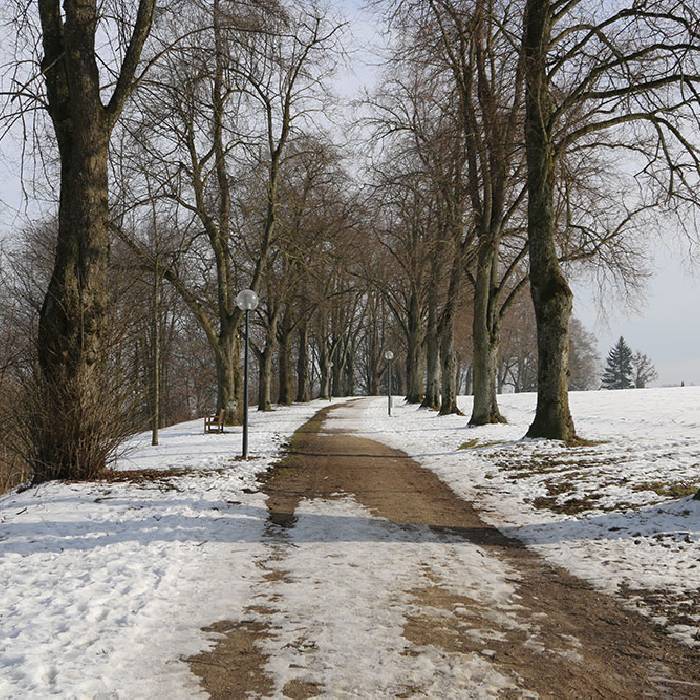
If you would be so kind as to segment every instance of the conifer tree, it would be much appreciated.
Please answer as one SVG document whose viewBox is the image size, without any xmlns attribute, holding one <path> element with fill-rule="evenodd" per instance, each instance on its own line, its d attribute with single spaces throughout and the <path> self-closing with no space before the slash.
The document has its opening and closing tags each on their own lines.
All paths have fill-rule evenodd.
<svg viewBox="0 0 700 700">
<path fill-rule="evenodd" d="M 628 389 L 633 387 L 632 375 L 633 371 L 632 363 L 633 357 L 633 352 L 621 335 L 619 340 L 610 350 L 607 358 L 607 362 L 602 379 L 603 388 L 610 389 Z"/>
</svg>

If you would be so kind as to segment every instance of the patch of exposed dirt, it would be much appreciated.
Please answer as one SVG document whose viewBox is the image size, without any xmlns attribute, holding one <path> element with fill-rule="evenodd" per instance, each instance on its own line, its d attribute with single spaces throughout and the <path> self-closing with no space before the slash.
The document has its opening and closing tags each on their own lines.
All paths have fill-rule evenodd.
<svg viewBox="0 0 700 700">
<path fill-rule="evenodd" d="M 700 690 L 700 652 L 677 644 L 641 615 L 625 609 L 615 600 L 592 589 L 588 584 L 551 565 L 516 540 L 507 537 L 483 521 L 471 504 L 462 500 L 438 477 L 398 451 L 359 436 L 323 430 L 322 423 L 330 408 L 319 413 L 294 436 L 289 455 L 267 477 L 264 483 L 271 523 L 287 528 L 294 526 L 296 508 L 302 500 L 316 498 L 328 500 L 349 494 L 373 513 L 401 526 L 428 525 L 437 535 L 460 536 L 502 560 L 518 574 L 515 625 L 501 626 L 493 612 L 444 588 L 437 577 L 428 578 L 428 584 L 410 591 L 417 608 L 407 613 L 403 634 L 419 655 L 421 646 L 432 645 L 449 653 L 482 654 L 521 689 L 504 697 L 522 697 L 523 690 L 534 691 L 542 698 L 697 698 Z M 240 626 L 232 630 L 234 642 L 222 641 L 212 652 L 198 656 L 200 666 L 228 667 L 236 680 L 201 675 L 205 688 L 217 692 L 226 681 L 232 688 L 256 695 L 266 682 L 250 668 L 251 663 L 264 667 L 265 657 L 256 646 L 266 633 L 265 627 L 249 628 L 250 639 L 244 643 Z M 311 697 L 302 692 L 332 696 L 333 688 L 318 688 L 301 679 L 285 686 L 286 697 Z M 230 666 L 229 646 L 248 649 L 242 657 L 243 666 Z M 404 697 L 425 694 L 420 688 L 407 688 Z M 491 635 L 469 634 L 469 630 L 491 630 Z M 284 544 L 279 544 L 276 557 L 280 558 Z"/>
<path fill-rule="evenodd" d="M 142 469 L 121 471 L 110 469 L 105 469 L 96 477 L 95 482 L 118 483 L 126 483 L 138 485 L 149 484 L 155 484 L 160 490 L 165 491 L 173 490 L 180 491 L 176 483 L 177 479 L 186 476 L 207 476 L 220 470 L 220 468 L 215 469 L 189 468 L 171 468 L 167 469 Z M 83 482 L 67 482 L 71 483 L 85 483 Z"/>
<path fill-rule="evenodd" d="M 220 622 L 204 630 L 209 633 L 216 633 L 221 636 L 214 649 L 194 656 L 187 659 L 193 672 L 200 678 L 203 686 L 213 700 L 243 700 L 252 694 L 257 697 L 269 696 L 274 689 L 272 681 L 264 672 L 264 660 L 261 656 L 258 645 L 263 640 L 270 637 L 271 633 L 263 623 L 250 621 L 248 622 Z"/>
<path fill-rule="evenodd" d="M 672 589 L 658 589 L 650 590 L 622 585 L 619 592 L 633 604 L 644 605 L 658 616 L 666 619 L 669 626 L 684 626 L 696 628 L 695 640 L 700 641 L 700 631 L 698 618 L 700 614 L 700 590 L 679 592 Z"/>
</svg>

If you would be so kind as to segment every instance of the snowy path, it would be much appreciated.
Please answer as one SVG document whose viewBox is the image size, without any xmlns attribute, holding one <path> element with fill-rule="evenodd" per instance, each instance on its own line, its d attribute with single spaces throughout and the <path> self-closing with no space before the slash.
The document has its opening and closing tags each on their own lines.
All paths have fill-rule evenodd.
<svg viewBox="0 0 700 700">
<path fill-rule="evenodd" d="M 393 418 L 387 418 L 385 399 L 370 399 L 362 403 L 362 414 L 347 423 L 347 428 L 402 450 L 434 472 L 465 500 L 475 503 L 484 520 L 524 542 L 548 560 L 641 611 L 685 644 L 700 644 L 700 501 L 691 497 L 700 487 L 700 387 L 569 393 L 572 410 L 579 435 L 600 444 L 570 450 L 553 441 L 521 440 L 534 414 L 536 394 L 499 395 L 499 404 L 509 423 L 467 429 L 465 416 L 438 416 L 397 401 Z M 467 417 L 471 411 L 471 397 L 459 397 L 459 405 Z"/>
<path fill-rule="evenodd" d="M 686 605 L 698 592 L 700 503 L 685 496 L 671 500 L 662 490 L 700 481 L 700 389 L 676 393 L 662 389 L 634 393 L 634 411 L 622 392 L 571 396 L 581 434 L 606 441 L 576 453 L 551 443 L 520 441 L 534 404 L 532 396 L 500 397 L 511 424 L 467 431 L 465 417 L 443 417 L 398 404 L 393 419 L 385 416 L 385 399 L 360 399 L 314 418 L 328 403 L 319 401 L 267 414 L 252 413 L 251 462 L 239 463 L 240 431 L 204 436 L 199 420 L 164 430 L 160 448 L 150 448 L 144 435 L 119 462 L 120 470 L 184 469 L 183 475 L 134 482 L 54 483 L 0 498 L 0 698 L 170 698 L 300 697 L 553 697 L 699 697 L 700 650 L 680 645 L 620 602 L 639 607 L 688 643 L 697 632 L 697 612 Z M 263 477 L 301 427 L 286 461 Z"/>
<path fill-rule="evenodd" d="M 230 621 L 218 647 L 194 660 L 193 667 L 214 699 L 255 696 L 292 697 L 439 697 L 444 698 L 545 697 L 557 689 L 558 697 L 662 697 L 672 689 L 673 697 L 696 697 L 700 672 L 686 673 L 693 652 L 674 643 L 640 617 L 561 570 L 548 566 L 534 553 L 485 524 L 471 506 L 458 498 L 443 482 L 411 460 L 375 441 L 348 432 L 362 423 L 370 400 L 361 400 L 308 422 L 292 444 L 292 455 L 272 473 L 265 486 L 271 518 L 265 536 L 267 554 L 257 562 L 266 572 L 264 583 L 254 586 L 252 599 L 241 622 Z"/>
</svg>

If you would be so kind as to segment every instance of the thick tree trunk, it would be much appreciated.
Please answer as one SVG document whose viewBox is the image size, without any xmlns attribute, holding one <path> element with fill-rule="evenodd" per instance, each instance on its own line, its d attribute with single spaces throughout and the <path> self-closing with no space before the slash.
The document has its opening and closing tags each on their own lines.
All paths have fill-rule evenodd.
<svg viewBox="0 0 700 700">
<path fill-rule="evenodd" d="M 436 410 L 440 407 L 440 371 L 438 325 L 437 295 L 436 286 L 432 285 L 429 298 L 428 319 L 426 333 L 426 369 L 427 373 L 425 394 L 421 406 L 425 408 Z"/>
<path fill-rule="evenodd" d="M 420 312 L 417 291 L 413 290 L 408 309 L 407 328 L 408 332 L 407 341 L 406 372 L 406 401 L 410 404 L 419 404 L 422 399 L 422 378 L 420 372 Z"/>
<path fill-rule="evenodd" d="M 454 349 L 454 340 L 453 323 L 447 323 L 440 334 L 441 385 L 441 399 L 439 413 L 441 415 L 462 414 L 457 404 L 457 364 Z"/>
<path fill-rule="evenodd" d="M 41 409 L 43 416 L 38 418 L 36 429 L 36 461 L 33 478 L 38 481 L 50 478 L 89 478 L 104 467 L 107 456 L 97 447 L 110 427 L 101 423 L 107 414 L 100 408 L 109 395 L 104 370 L 103 334 L 108 297 L 106 280 L 109 248 L 107 195 L 108 189 L 108 136 L 98 113 L 74 126 L 77 133 L 62 150 L 61 183 L 55 264 L 47 293 L 39 316 L 38 355 L 44 393 Z"/>
<path fill-rule="evenodd" d="M 265 343 L 264 348 L 260 356 L 258 390 L 258 411 L 272 411 L 271 397 L 272 389 L 272 364 L 277 341 L 278 317 L 278 309 L 276 309 L 269 320 L 265 335 Z"/>
<path fill-rule="evenodd" d="M 350 396 L 354 396 L 355 392 L 355 371 L 354 367 L 355 355 L 355 348 L 353 340 L 349 340 L 350 344 L 348 349 L 347 360 L 345 366 L 345 379 L 346 395 Z"/>
<path fill-rule="evenodd" d="M 342 396 L 346 395 L 343 379 L 344 375 L 345 363 L 343 357 L 343 361 L 336 360 L 331 371 L 332 393 L 333 396 Z M 336 352 L 336 357 L 342 353 Z"/>
<path fill-rule="evenodd" d="M 475 426 L 506 421 L 500 413 L 497 401 L 497 368 L 499 333 L 497 313 L 494 307 L 494 285 L 497 260 L 495 245 L 486 241 L 480 245 L 476 273 L 472 332 L 473 338 L 473 409 L 469 424 Z"/>
<path fill-rule="evenodd" d="M 320 398 L 329 400 L 332 387 L 331 384 L 332 379 L 329 366 L 330 360 L 326 345 L 325 339 L 320 340 L 321 350 L 319 356 L 320 386 Z"/>
<path fill-rule="evenodd" d="M 161 334 L 160 329 L 161 281 L 157 263 L 155 267 L 153 286 L 152 311 L 152 411 L 151 427 L 152 437 L 151 446 L 159 446 L 159 432 L 161 417 L 161 396 L 160 392 L 161 376 Z"/>
<path fill-rule="evenodd" d="M 242 417 L 242 385 L 240 373 L 240 342 L 236 328 L 233 324 L 225 323 L 222 327 L 215 350 L 217 377 L 217 401 L 216 408 L 217 412 L 224 409 L 226 425 L 235 425 L 240 424 Z"/>
<path fill-rule="evenodd" d="M 526 6 L 524 40 L 527 88 L 526 99 L 526 137 L 528 176 L 528 232 L 531 292 L 536 314 L 538 345 L 538 392 L 536 416 L 527 433 L 528 437 L 542 437 L 570 442 L 577 439 L 568 404 L 568 373 L 569 327 L 573 295 L 559 265 L 554 237 L 555 219 L 553 200 L 555 170 L 551 120 L 552 108 L 549 89 L 546 59 L 551 34 L 552 10 L 550 1 L 528 0 Z"/>
<path fill-rule="evenodd" d="M 108 154 L 111 131 L 131 90 L 142 47 L 151 29 L 155 0 L 140 0 L 133 30 L 107 107 L 101 102 L 102 89 L 95 45 L 98 11 L 96 0 L 63 3 L 40 0 L 37 5 L 41 25 L 43 57 L 41 71 L 46 87 L 45 104 L 53 125 L 61 164 L 57 243 L 53 271 L 39 317 L 37 351 L 40 370 L 39 396 L 32 421 L 34 481 L 56 478 L 88 478 L 100 471 L 122 435 L 122 404 L 107 380 L 106 355 L 103 338 L 108 300 L 107 267 L 109 254 L 108 215 Z"/>
<path fill-rule="evenodd" d="M 279 405 L 287 406 L 292 404 L 292 381 L 290 368 L 291 360 L 291 330 L 289 326 L 289 318 L 286 312 L 281 325 L 279 339 L 278 365 L 279 375 L 279 388 L 278 401 Z"/>
<path fill-rule="evenodd" d="M 272 411 L 271 395 L 272 375 L 272 367 L 273 353 L 270 347 L 266 347 L 259 356 L 259 370 L 258 393 L 258 411 Z"/>
<path fill-rule="evenodd" d="M 308 325 L 305 323 L 299 328 L 298 341 L 299 345 L 298 349 L 297 370 L 297 391 L 296 402 L 307 402 L 311 400 L 311 389 L 309 373 L 309 357 L 308 353 L 309 337 Z"/>
</svg>

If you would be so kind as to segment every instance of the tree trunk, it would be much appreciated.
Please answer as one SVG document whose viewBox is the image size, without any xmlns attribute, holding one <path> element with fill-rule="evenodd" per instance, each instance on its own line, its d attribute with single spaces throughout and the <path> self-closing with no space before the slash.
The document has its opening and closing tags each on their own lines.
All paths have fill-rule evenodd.
<svg viewBox="0 0 700 700">
<path fill-rule="evenodd" d="M 108 297 L 106 278 L 109 246 L 108 227 L 108 135 L 100 113 L 85 114 L 74 127 L 76 134 L 67 145 L 61 138 L 61 186 L 59 202 L 57 247 L 53 272 L 39 318 L 38 359 L 42 374 L 43 396 L 36 427 L 36 462 L 33 475 L 36 481 L 52 478 L 89 478 L 104 468 L 107 455 L 99 447 L 105 434 L 112 426 L 102 424 L 106 414 L 103 406 L 109 395 L 104 368 L 103 334 Z"/>
<path fill-rule="evenodd" d="M 43 55 L 41 71 L 46 87 L 44 103 L 53 124 L 60 161 L 61 176 L 58 215 L 58 232 L 53 271 L 39 317 L 37 345 L 38 361 L 41 374 L 36 405 L 31 427 L 34 444 L 32 459 L 35 482 L 53 478 L 89 479 L 103 469 L 107 459 L 121 437 L 123 407 L 108 380 L 103 336 L 108 302 L 107 267 L 109 254 L 108 157 L 110 134 L 133 87 L 134 75 L 144 43 L 151 29 L 155 0 L 140 0 L 133 30 L 107 106 L 102 103 L 102 89 L 95 46 L 98 11 L 96 0 L 61 4 L 44 0 L 36 4 L 40 18 Z"/>
<path fill-rule="evenodd" d="M 237 327 L 232 323 L 223 323 L 215 352 L 217 375 L 217 396 L 216 411 L 225 411 L 225 425 L 239 425 L 242 418 L 242 384 L 240 374 L 240 342 L 237 332 Z"/>
<path fill-rule="evenodd" d="M 258 411 L 272 411 L 271 396 L 272 372 L 272 367 L 273 353 L 270 347 L 266 346 L 259 356 L 259 370 L 258 393 Z"/>
<path fill-rule="evenodd" d="M 496 393 L 499 332 L 497 314 L 494 308 L 495 297 L 494 286 L 497 260 L 496 249 L 492 237 L 480 244 L 476 273 L 472 332 L 473 338 L 473 409 L 469 424 L 475 426 L 505 422 L 499 410 Z"/>
<path fill-rule="evenodd" d="M 355 371 L 354 367 L 355 355 L 355 350 L 354 341 L 352 338 L 349 342 L 347 360 L 345 366 L 345 381 L 346 395 L 350 396 L 354 396 L 355 392 Z"/>
<path fill-rule="evenodd" d="M 152 370 L 152 446 L 158 446 L 159 442 L 160 412 L 160 390 L 161 374 L 160 370 L 161 360 L 161 336 L 160 329 L 161 281 L 156 258 L 153 285 L 152 314 L 152 342 L 153 348 L 152 357 L 153 361 Z"/>
<path fill-rule="evenodd" d="M 422 378 L 420 374 L 420 312 L 417 291 L 413 290 L 411 296 L 408 312 L 407 325 L 408 334 L 407 339 L 406 374 L 406 403 L 411 404 L 419 404 L 422 399 Z"/>
<path fill-rule="evenodd" d="M 530 284 L 537 324 L 538 354 L 538 369 L 537 406 L 535 418 L 526 436 L 557 439 L 569 442 L 577 439 L 568 404 L 568 373 L 569 327 L 573 295 L 559 265 L 554 237 L 555 221 L 553 202 L 555 167 L 551 129 L 552 104 L 550 99 L 546 58 L 551 35 L 552 10 L 550 1 L 528 0 L 526 5 L 524 43 L 527 87 L 526 98 L 526 139 L 528 174 L 528 236 L 530 271 Z"/>
<path fill-rule="evenodd" d="M 463 415 L 457 404 L 457 366 L 454 348 L 454 340 L 453 323 L 446 323 L 440 335 L 441 384 L 441 400 L 440 404 L 439 415 L 450 415 L 452 414 Z"/>
<path fill-rule="evenodd" d="M 311 392 L 309 372 L 309 358 L 308 354 L 309 334 L 308 327 L 305 322 L 299 329 L 298 339 L 299 345 L 298 349 L 297 372 L 297 391 L 296 402 L 307 402 L 311 400 Z"/>
<path fill-rule="evenodd" d="M 325 399 L 330 399 L 331 383 L 332 380 L 329 365 L 330 360 L 325 339 L 321 339 L 320 344 L 319 362 L 320 380 L 320 398 Z"/>
<path fill-rule="evenodd" d="M 436 410 L 440 407 L 440 372 L 438 326 L 437 293 L 436 285 L 431 285 L 429 300 L 428 319 L 426 334 L 426 366 L 427 371 L 426 390 L 421 406 L 425 408 Z"/>
<path fill-rule="evenodd" d="M 291 336 L 290 320 L 288 312 L 286 310 L 280 327 L 278 361 L 279 379 L 279 388 L 278 401 L 279 405 L 288 406 L 292 404 L 292 390 L 290 364 Z"/>
<path fill-rule="evenodd" d="M 336 359 L 331 371 L 331 377 L 332 395 L 337 396 L 345 396 L 345 391 L 343 379 L 345 366 L 344 365 L 344 357 L 343 361 Z M 342 354 L 337 351 L 336 356 Z"/>
<path fill-rule="evenodd" d="M 277 338 L 278 316 L 279 307 L 277 307 L 269 319 L 265 334 L 265 343 L 264 348 L 260 356 L 259 377 L 258 388 L 259 392 L 258 411 L 272 411 L 271 399 L 272 379 L 272 364 Z"/>
</svg>

